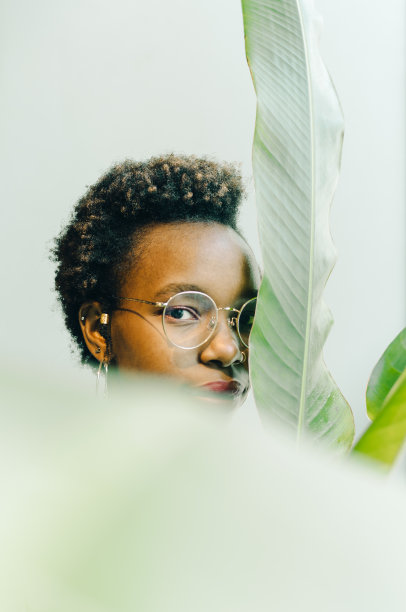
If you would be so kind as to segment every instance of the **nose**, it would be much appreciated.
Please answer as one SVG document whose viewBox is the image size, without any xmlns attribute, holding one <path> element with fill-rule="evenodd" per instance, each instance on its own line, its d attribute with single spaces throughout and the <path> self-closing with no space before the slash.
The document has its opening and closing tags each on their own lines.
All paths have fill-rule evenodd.
<svg viewBox="0 0 406 612">
<path fill-rule="evenodd" d="M 221 317 L 218 322 L 214 333 L 206 345 L 204 345 L 199 357 L 203 363 L 215 362 L 220 363 L 222 367 L 228 367 L 241 358 L 240 343 L 237 335 L 226 321 Z"/>
</svg>

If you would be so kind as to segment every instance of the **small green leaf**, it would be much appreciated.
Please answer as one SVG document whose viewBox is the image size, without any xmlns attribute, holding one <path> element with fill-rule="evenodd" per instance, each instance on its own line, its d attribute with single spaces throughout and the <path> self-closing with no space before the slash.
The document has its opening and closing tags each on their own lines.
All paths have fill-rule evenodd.
<svg viewBox="0 0 406 612">
<path fill-rule="evenodd" d="M 404 443 L 406 436 L 406 368 L 403 372 L 397 379 L 396 382 L 391 388 L 375 420 L 355 446 L 354 451 L 370 457 L 388 466 L 392 465 L 397 457 Z M 388 350 L 393 346 L 392 342 Z"/>
<path fill-rule="evenodd" d="M 406 369 L 406 328 L 404 328 L 388 347 L 385 351 L 372 372 L 368 386 L 366 396 L 368 416 L 373 420 L 378 416 L 387 400 L 393 391 L 399 378 Z"/>
</svg>

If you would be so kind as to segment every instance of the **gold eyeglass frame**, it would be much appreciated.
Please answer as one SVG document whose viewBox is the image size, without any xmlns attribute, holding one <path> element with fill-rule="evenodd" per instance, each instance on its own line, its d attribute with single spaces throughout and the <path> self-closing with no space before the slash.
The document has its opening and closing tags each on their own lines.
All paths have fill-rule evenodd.
<svg viewBox="0 0 406 612">
<path fill-rule="evenodd" d="M 118 296 L 111 296 L 118 300 L 123 300 L 137 302 L 164 308 L 162 315 L 162 322 L 163 330 L 168 341 L 173 345 L 184 350 L 190 350 L 198 348 L 206 343 L 213 336 L 218 324 L 218 311 L 230 311 L 238 313 L 237 317 L 228 318 L 227 322 L 230 327 L 236 329 L 239 340 L 247 349 L 250 346 L 244 342 L 239 330 L 239 324 L 240 316 L 247 304 L 257 299 L 257 297 L 250 298 L 238 309 L 230 306 L 222 307 L 218 307 L 214 300 L 207 294 L 203 292 L 190 290 L 191 291 L 182 291 L 175 294 L 166 302 L 156 301 L 151 301 L 137 298 L 133 298 Z M 216 312 L 216 320 L 209 335 L 204 341 L 197 345 L 192 347 L 186 347 L 178 345 L 169 338 L 165 328 L 164 319 L 166 306 L 176 297 L 183 294 L 196 294 L 201 295 L 209 299 L 212 303 Z"/>
</svg>

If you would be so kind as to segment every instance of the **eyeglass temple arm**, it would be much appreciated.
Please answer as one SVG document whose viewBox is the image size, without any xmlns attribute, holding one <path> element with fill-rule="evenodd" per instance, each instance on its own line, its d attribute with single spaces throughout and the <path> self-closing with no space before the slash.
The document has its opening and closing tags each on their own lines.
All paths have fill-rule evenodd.
<svg viewBox="0 0 406 612">
<path fill-rule="evenodd" d="M 114 298 L 122 300 L 132 301 L 144 303 L 146 304 L 164 307 L 166 306 L 168 302 L 156 302 L 139 299 L 135 298 L 131 298 L 118 296 L 111 296 Z M 221 307 L 216 309 L 219 311 L 221 310 L 230 311 L 231 311 L 239 313 L 242 311 L 238 309 L 233 307 Z"/>
</svg>

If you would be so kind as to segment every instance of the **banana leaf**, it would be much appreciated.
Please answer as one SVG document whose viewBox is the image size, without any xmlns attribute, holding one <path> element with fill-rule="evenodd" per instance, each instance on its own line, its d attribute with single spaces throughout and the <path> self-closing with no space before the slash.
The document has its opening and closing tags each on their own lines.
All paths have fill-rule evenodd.
<svg viewBox="0 0 406 612">
<path fill-rule="evenodd" d="M 367 400 L 368 414 L 374 421 L 355 446 L 353 451 L 367 456 L 388 466 L 392 465 L 397 458 L 405 442 L 406 434 L 406 327 L 388 347 L 373 370 L 367 389 Z"/>
<path fill-rule="evenodd" d="M 383 408 L 390 394 L 397 382 L 399 378 L 406 369 L 406 328 L 404 328 L 393 341 L 385 351 L 375 367 L 372 373 L 368 384 L 366 396 L 368 415 L 373 421 Z"/>
<path fill-rule="evenodd" d="M 332 317 L 323 299 L 323 290 L 336 258 L 329 228 L 329 212 L 339 173 L 343 133 L 343 119 L 340 105 L 333 85 L 319 54 L 318 45 L 320 23 L 310 1 L 278 0 L 242 0 L 247 58 L 257 96 L 257 112 L 253 151 L 253 169 L 258 215 L 259 235 L 264 265 L 264 276 L 260 291 L 256 317 L 251 337 L 250 363 L 255 400 L 261 416 L 265 421 L 275 418 L 285 423 L 299 437 L 308 432 L 332 446 L 337 445 L 346 449 L 352 445 L 354 430 L 352 411 L 325 366 L 322 349 L 332 324 Z"/>
<path fill-rule="evenodd" d="M 392 465 L 398 456 L 404 444 L 406 436 L 406 369 L 397 380 L 382 407 L 383 408 L 365 433 L 354 447 L 354 452 L 365 455 L 388 466 Z"/>
</svg>

